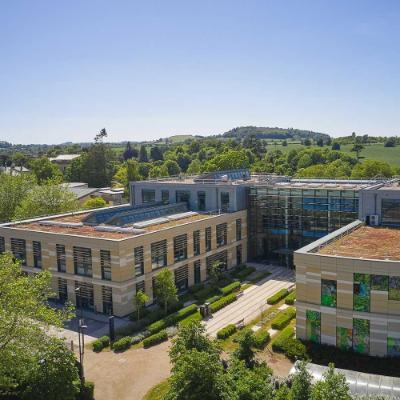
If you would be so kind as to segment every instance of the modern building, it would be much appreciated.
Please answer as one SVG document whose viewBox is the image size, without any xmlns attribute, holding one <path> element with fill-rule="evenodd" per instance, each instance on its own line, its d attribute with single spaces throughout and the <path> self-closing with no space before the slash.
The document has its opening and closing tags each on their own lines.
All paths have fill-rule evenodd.
<svg viewBox="0 0 400 400">
<path fill-rule="evenodd" d="M 69 191 L 74 194 L 80 203 L 84 203 L 91 198 L 100 197 L 104 199 L 110 205 L 120 205 L 126 202 L 123 198 L 124 192 L 124 188 L 112 188 L 108 187 L 102 188 L 93 188 L 89 187 L 87 183 L 83 182 L 67 182 L 60 185 L 64 187 Z"/>
<path fill-rule="evenodd" d="M 61 154 L 57 156 L 49 159 L 52 163 L 56 165 L 60 168 L 61 172 L 64 172 L 67 167 L 71 164 L 73 160 L 81 156 L 79 155 L 81 154 Z"/>
</svg>

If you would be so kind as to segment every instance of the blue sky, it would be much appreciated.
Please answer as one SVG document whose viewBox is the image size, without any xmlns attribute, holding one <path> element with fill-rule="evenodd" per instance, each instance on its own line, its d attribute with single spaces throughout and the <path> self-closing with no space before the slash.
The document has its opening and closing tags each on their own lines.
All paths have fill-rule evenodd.
<svg viewBox="0 0 400 400">
<path fill-rule="evenodd" d="M 218 134 L 235 127 L 247 125 L 293 127 L 323 131 L 335 136 L 347 134 L 400 135 L 400 1 L 341 0 L 327 1 L 237 1 L 233 0 L 201 1 L 121 1 L 79 0 L 49 1 L 14 0 L 2 2 L 0 12 L 0 140 L 8 140 L 14 143 L 54 143 L 91 140 L 100 128 L 107 127 L 110 141 L 155 139 L 176 134 Z"/>
</svg>

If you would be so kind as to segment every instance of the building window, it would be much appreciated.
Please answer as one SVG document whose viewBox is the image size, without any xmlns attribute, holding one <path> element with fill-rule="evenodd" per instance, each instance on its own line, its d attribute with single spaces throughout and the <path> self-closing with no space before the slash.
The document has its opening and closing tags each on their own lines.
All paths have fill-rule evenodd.
<svg viewBox="0 0 400 400">
<path fill-rule="evenodd" d="M 194 262 L 194 283 L 196 284 L 200 284 L 201 282 L 201 264 L 200 260 L 198 260 Z"/>
<path fill-rule="evenodd" d="M 142 189 L 142 202 L 145 203 L 150 203 L 155 202 L 155 190 L 147 189 Z"/>
<path fill-rule="evenodd" d="M 346 328 L 337 326 L 336 331 L 336 346 L 340 349 L 344 351 L 347 351 L 351 349 L 353 344 L 352 342 L 353 334 L 353 330 L 350 328 Z"/>
<path fill-rule="evenodd" d="M 4 253 L 5 251 L 5 241 L 4 237 L 0 236 L 0 253 Z"/>
<path fill-rule="evenodd" d="M 41 269 L 42 267 L 42 260 L 41 243 L 37 241 L 33 241 L 33 255 L 34 267 L 37 268 Z"/>
<path fill-rule="evenodd" d="M 64 304 L 68 299 L 67 280 L 62 278 L 58 278 L 58 298 L 60 303 Z"/>
<path fill-rule="evenodd" d="M 400 301 L 400 277 L 398 276 L 390 276 L 389 279 L 389 285 L 388 298 L 389 300 L 393 300 Z"/>
<path fill-rule="evenodd" d="M 176 262 L 184 260 L 187 258 L 187 234 L 185 234 L 174 237 L 174 261 Z"/>
<path fill-rule="evenodd" d="M 196 256 L 200 255 L 200 232 L 201 231 L 197 230 L 193 232 L 193 252 L 194 256 Z"/>
<path fill-rule="evenodd" d="M 60 272 L 66 272 L 66 254 L 65 247 L 64 245 L 56 244 L 56 250 L 57 266 L 57 270 Z"/>
<path fill-rule="evenodd" d="M 311 310 L 306 310 L 306 334 L 307 340 L 311 341 L 315 343 L 320 343 L 321 341 L 321 316 L 320 312 L 315 311 Z"/>
<path fill-rule="evenodd" d="M 101 271 L 103 280 L 111 280 L 111 256 L 110 251 L 106 250 L 100 250 Z"/>
<path fill-rule="evenodd" d="M 205 244 L 206 252 L 210 251 L 211 249 L 211 227 L 207 227 L 205 230 Z"/>
<path fill-rule="evenodd" d="M 135 276 L 140 276 L 144 274 L 144 255 L 143 246 L 139 246 L 139 247 L 134 248 L 134 262 L 135 272 Z"/>
<path fill-rule="evenodd" d="M 390 357 L 400 357 L 400 338 L 387 337 L 387 355 Z"/>
<path fill-rule="evenodd" d="M 328 280 L 322 279 L 321 282 L 321 305 L 324 306 L 329 307 L 336 308 L 337 304 L 337 282 L 334 280 Z"/>
<path fill-rule="evenodd" d="M 163 241 L 156 242 L 151 244 L 151 252 L 152 268 L 153 270 L 159 268 L 166 266 L 167 266 L 167 240 L 161 240 Z"/>
<path fill-rule="evenodd" d="M 382 224 L 388 226 L 400 226 L 400 200 L 398 199 L 382 199 L 382 204 L 381 202 L 382 210 Z"/>
<path fill-rule="evenodd" d="M 238 265 L 242 264 L 242 246 L 241 244 L 237 246 L 236 247 L 236 264 Z"/>
<path fill-rule="evenodd" d="M 227 223 L 222 223 L 224 224 L 218 224 L 216 227 L 216 242 L 218 248 L 227 244 Z"/>
<path fill-rule="evenodd" d="M 358 353 L 367 354 L 369 353 L 370 333 L 370 321 L 365 319 L 359 319 L 353 318 L 353 350 Z"/>
<path fill-rule="evenodd" d="M 198 193 L 197 191 L 198 206 L 198 210 L 201 211 L 205 211 L 206 209 L 206 193 L 203 191 L 199 191 Z"/>
<path fill-rule="evenodd" d="M 15 259 L 20 261 L 22 265 L 26 266 L 26 240 L 22 239 L 11 238 L 11 250 L 13 255 Z"/>
<path fill-rule="evenodd" d="M 221 192 L 220 196 L 221 202 L 221 211 L 224 212 L 228 212 L 229 210 L 229 192 Z"/>
<path fill-rule="evenodd" d="M 162 190 L 161 193 L 162 203 L 165 204 L 169 204 L 169 190 Z"/>
<path fill-rule="evenodd" d="M 177 190 L 176 193 L 176 201 L 177 203 L 182 202 L 186 202 L 189 207 L 190 199 L 190 191 L 183 191 Z"/>
<path fill-rule="evenodd" d="M 227 251 L 225 250 L 207 257 L 206 259 L 206 263 L 207 273 L 214 264 L 218 262 L 222 265 L 222 269 L 225 270 L 227 269 Z"/>
<path fill-rule="evenodd" d="M 240 241 L 242 238 L 242 220 L 240 219 L 236 219 L 236 241 Z"/>
<path fill-rule="evenodd" d="M 389 283 L 389 277 L 384 275 L 372 275 L 371 282 L 371 286 L 372 290 L 383 291 L 388 291 Z"/>
<path fill-rule="evenodd" d="M 141 292 L 145 293 L 145 282 L 144 280 L 140 282 L 137 282 L 136 285 L 136 293 L 140 291 L 143 291 Z"/>
<path fill-rule="evenodd" d="M 103 309 L 103 313 L 108 315 L 112 315 L 113 313 L 113 308 L 112 291 L 112 287 L 110 287 L 102 286 L 102 293 Z"/>
<path fill-rule="evenodd" d="M 76 308 L 78 309 L 82 308 L 91 311 L 95 310 L 94 309 L 94 305 L 93 286 L 92 284 L 84 282 L 79 282 L 75 281 L 76 303 Z"/>
<path fill-rule="evenodd" d="M 371 282 L 370 275 L 364 274 L 355 273 L 353 280 L 353 308 L 355 311 L 359 311 L 370 312 L 370 298 Z"/>
<path fill-rule="evenodd" d="M 186 265 L 175 269 L 174 273 L 175 279 L 175 284 L 177 288 L 178 293 L 181 293 L 187 290 L 188 286 L 188 265 Z"/>
<path fill-rule="evenodd" d="M 86 248 L 74 246 L 73 248 L 73 252 L 74 264 L 75 274 L 85 276 L 92 277 L 92 257 L 90 248 Z"/>
</svg>

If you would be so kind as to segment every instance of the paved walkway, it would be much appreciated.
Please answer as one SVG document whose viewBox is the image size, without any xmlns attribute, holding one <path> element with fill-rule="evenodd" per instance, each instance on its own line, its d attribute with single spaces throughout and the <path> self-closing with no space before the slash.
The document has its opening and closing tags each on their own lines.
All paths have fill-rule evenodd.
<svg viewBox="0 0 400 400">
<path fill-rule="evenodd" d="M 243 319 L 246 325 L 271 306 L 266 303 L 266 299 L 278 291 L 283 288 L 288 288 L 294 285 L 294 271 L 286 268 L 273 266 L 263 266 L 262 270 L 267 270 L 271 272 L 271 275 L 253 285 L 244 291 L 242 296 L 236 301 L 217 312 L 205 323 L 208 333 L 212 336 L 216 336 L 217 331 L 232 323 L 236 323 Z M 254 263 L 254 266 L 258 267 L 260 266 Z"/>
</svg>

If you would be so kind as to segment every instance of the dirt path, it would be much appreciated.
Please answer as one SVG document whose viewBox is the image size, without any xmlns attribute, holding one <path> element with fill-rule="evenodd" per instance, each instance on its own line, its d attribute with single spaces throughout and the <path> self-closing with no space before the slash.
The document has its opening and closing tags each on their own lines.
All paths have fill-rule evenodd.
<svg viewBox="0 0 400 400">
<path fill-rule="evenodd" d="M 86 379 L 95 382 L 95 400 L 139 400 L 154 386 L 169 376 L 170 372 L 170 366 L 168 352 L 170 343 L 166 342 L 145 350 L 143 348 L 132 350 L 118 354 L 110 351 L 102 352 L 97 354 L 88 349 L 85 353 L 85 371 Z"/>
</svg>

